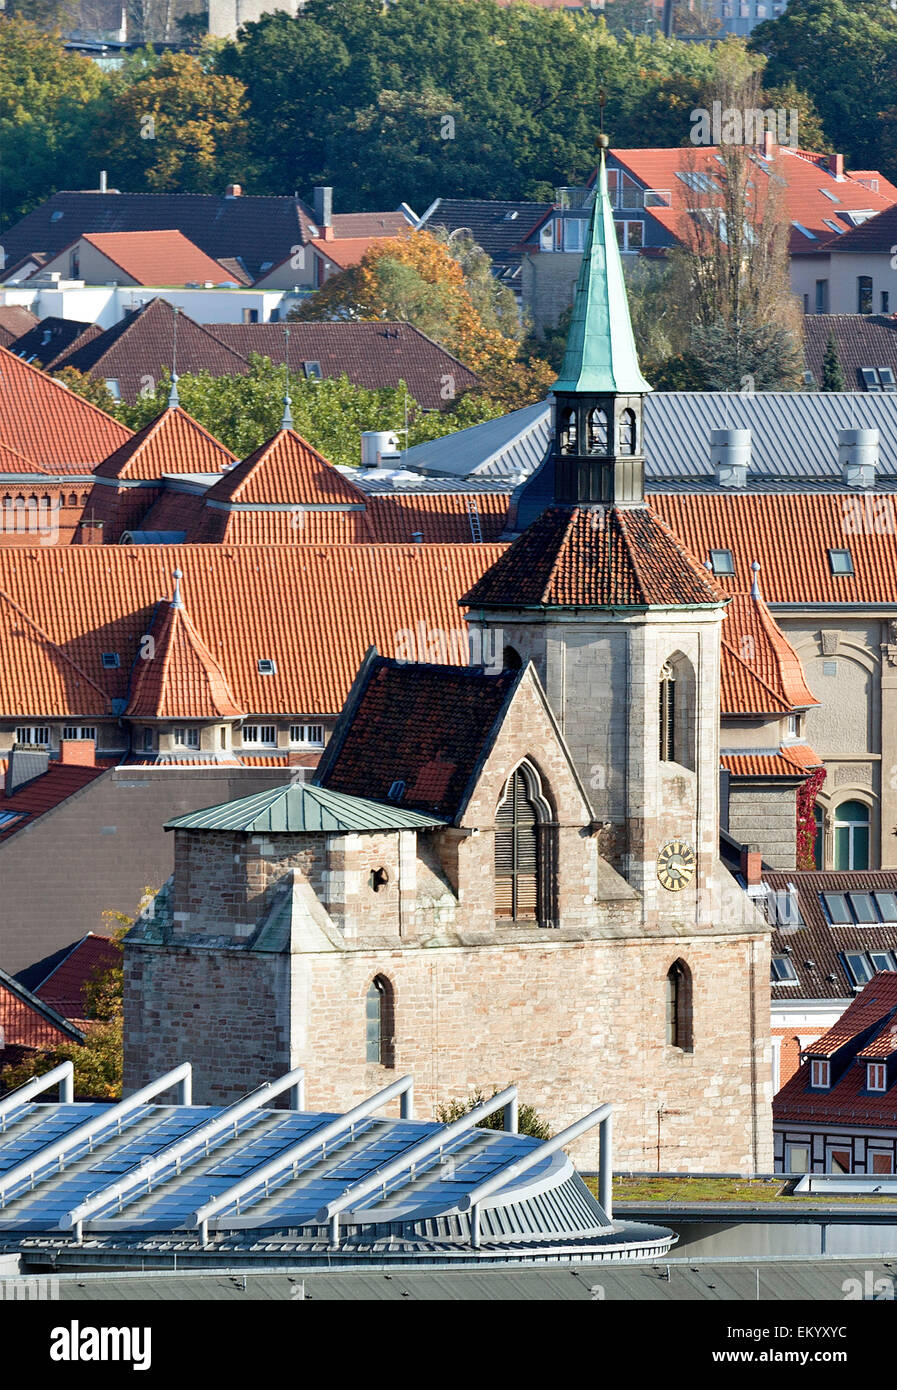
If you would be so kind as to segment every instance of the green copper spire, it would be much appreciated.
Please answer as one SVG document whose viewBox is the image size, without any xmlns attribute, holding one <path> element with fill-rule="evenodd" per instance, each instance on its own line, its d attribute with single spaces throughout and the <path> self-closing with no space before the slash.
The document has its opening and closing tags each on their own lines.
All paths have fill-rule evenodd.
<svg viewBox="0 0 897 1390">
<path fill-rule="evenodd" d="M 639 394 L 652 389 L 641 374 L 630 318 L 621 260 L 608 190 L 606 164 L 606 136 L 599 138 L 600 155 L 596 192 L 574 298 L 572 318 L 565 354 L 559 377 L 553 388 L 554 392 L 613 393 Z"/>
</svg>

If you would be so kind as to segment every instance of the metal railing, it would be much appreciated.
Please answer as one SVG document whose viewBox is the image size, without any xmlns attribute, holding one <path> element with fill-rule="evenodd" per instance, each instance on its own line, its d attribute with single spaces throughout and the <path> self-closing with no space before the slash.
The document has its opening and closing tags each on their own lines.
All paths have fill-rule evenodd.
<svg viewBox="0 0 897 1390">
<path fill-rule="evenodd" d="M 126 1196 L 131 1200 L 145 1187 L 150 1192 L 155 1178 L 165 1169 L 173 1166 L 176 1174 L 180 1173 L 183 1161 L 192 1155 L 199 1156 L 201 1151 L 208 1153 L 210 1142 L 232 1128 L 236 1138 L 240 1120 L 252 1112 L 263 1108 L 266 1103 L 285 1092 L 290 1092 L 291 1110 L 304 1109 L 304 1069 L 296 1068 L 280 1078 L 260 1086 L 213 1118 L 202 1124 L 187 1135 L 148 1158 L 136 1168 L 108 1186 L 97 1191 L 62 1216 L 58 1224 L 59 1229 L 74 1228 L 76 1242 L 81 1243 L 83 1236 L 83 1223 L 105 1207 L 117 1200 L 120 1213 Z"/>
<path fill-rule="evenodd" d="M 69 1059 L 48 1072 L 25 1083 L 0 1101 L 0 1133 L 5 1130 L 9 1113 L 17 1107 L 30 1101 L 33 1096 L 43 1093 L 57 1083 L 59 1088 L 58 1093 L 59 1102 L 70 1104 L 74 1101 L 73 1064 Z"/>
</svg>

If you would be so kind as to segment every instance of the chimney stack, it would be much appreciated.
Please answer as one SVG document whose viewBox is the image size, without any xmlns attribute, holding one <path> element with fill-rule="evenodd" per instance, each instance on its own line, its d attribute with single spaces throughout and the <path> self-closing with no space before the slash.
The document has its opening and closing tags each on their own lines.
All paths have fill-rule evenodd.
<svg viewBox="0 0 897 1390">
<path fill-rule="evenodd" d="M 84 545 L 103 545 L 103 521 L 95 518 L 81 520 L 79 524 L 79 544 Z"/>
<path fill-rule="evenodd" d="M 321 235 L 329 240 L 326 229 L 332 228 L 332 200 L 333 190 L 331 186 L 316 186 L 313 191 L 313 201 L 315 222 Z"/>
<path fill-rule="evenodd" d="M 836 153 L 828 155 L 828 168 L 836 181 L 844 181 L 844 156 L 840 153 Z"/>
<path fill-rule="evenodd" d="M 879 459 L 879 429 L 863 429 L 839 430 L 839 462 L 843 481 L 847 486 L 857 488 L 870 488 L 875 486 Z"/>
<path fill-rule="evenodd" d="M 762 881 L 762 854 L 756 843 L 742 847 L 740 868 L 747 886 L 756 886 Z"/>
<path fill-rule="evenodd" d="M 225 198 L 238 198 L 242 196 L 242 185 L 235 183 L 227 186 L 225 192 Z"/>
<path fill-rule="evenodd" d="M 747 429 L 717 429 L 711 431 L 710 442 L 711 464 L 714 470 L 719 487 L 743 489 L 747 486 L 747 480 L 751 459 L 751 431 Z"/>
<path fill-rule="evenodd" d="M 766 159 L 771 159 L 775 157 L 776 145 L 774 135 L 767 129 L 764 133 L 764 140 L 763 157 Z"/>
<path fill-rule="evenodd" d="M 94 739 L 62 739 L 60 743 L 60 755 L 59 760 L 61 764 L 94 767 L 96 763 L 95 753 L 96 745 Z"/>
<path fill-rule="evenodd" d="M 101 170 L 99 177 L 99 190 L 102 194 L 107 192 L 107 170 Z"/>
</svg>

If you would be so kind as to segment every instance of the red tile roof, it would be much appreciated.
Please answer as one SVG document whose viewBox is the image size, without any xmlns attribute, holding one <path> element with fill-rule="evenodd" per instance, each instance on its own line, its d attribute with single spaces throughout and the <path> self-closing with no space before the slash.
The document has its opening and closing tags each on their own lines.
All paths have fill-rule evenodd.
<svg viewBox="0 0 897 1390">
<path fill-rule="evenodd" d="M 183 286 L 193 282 L 219 284 L 233 279 L 232 274 L 195 245 L 178 230 L 85 233 L 82 239 L 111 261 L 131 279 L 141 286 Z"/>
<path fill-rule="evenodd" d="M 484 755 L 501 714 L 521 677 L 521 671 L 486 674 L 482 669 L 406 663 L 374 657 L 363 668 L 351 700 L 344 711 L 320 763 L 316 781 L 329 789 L 385 802 L 395 781 L 405 783 L 401 806 L 453 820 L 463 809 L 476 768 Z"/>
<path fill-rule="evenodd" d="M 377 235 L 369 235 L 349 237 L 341 237 L 328 240 L 322 237 L 312 238 L 308 244 L 342 270 L 356 265 L 360 262 L 369 247 L 394 234 L 381 233 Z M 405 230 L 410 232 L 410 225 L 406 223 Z M 265 279 L 264 273 L 259 279 Z"/>
<path fill-rule="evenodd" d="M 285 504 L 315 506 L 365 506 L 365 494 L 291 428 L 279 432 L 216 482 L 206 495 L 207 503 L 226 502 L 237 504 Z"/>
<path fill-rule="evenodd" d="M 149 480 L 161 478 L 163 474 L 219 473 L 234 464 L 235 456 L 178 405 L 167 409 L 141 429 L 94 469 L 97 477 Z"/>
<path fill-rule="evenodd" d="M 86 474 L 131 436 L 130 430 L 38 369 L 29 365 L 4 348 L 0 348 L 0 444 L 35 462 L 38 467 L 52 474 Z M 11 471 L 10 466 L 0 459 L 0 469 Z"/>
<path fill-rule="evenodd" d="M 803 709 L 819 703 L 806 685 L 799 657 L 775 621 L 762 597 L 742 593 L 735 595 L 727 608 L 723 630 L 724 636 L 737 651 L 743 663 L 750 667 L 790 710 Z"/>
<path fill-rule="evenodd" d="M 197 719 L 239 718 L 245 712 L 236 705 L 222 670 L 203 642 L 180 599 L 176 598 L 158 606 L 149 630 L 150 645 L 145 644 L 137 663 L 131 687 L 131 698 L 125 713 L 128 718 Z"/>
<path fill-rule="evenodd" d="M 876 1024 L 891 1020 L 897 1012 L 897 973 L 883 971 L 874 976 L 841 1016 L 834 1026 L 806 1049 L 808 1056 L 822 1058 L 832 1057 L 846 1045 L 855 1040 Z"/>
<path fill-rule="evenodd" d="M 808 604 L 897 603 L 897 530 L 891 496 L 882 494 L 822 493 L 740 493 L 736 495 L 684 493 L 652 493 L 650 509 L 665 520 L 692 555 L 702 558 L 712 549 L 731 549 L 735 576 L 714 576 L 722 591 L 733 594 L 750 588 L 753 560 L 761 562 L 760 583 L 766 603 Z M 847 576 L 832 576 L 828 550 L 850 550 L 855 573 Z"/>
<path fill-rule="evenodd" d="M 0 549 L 0 718 L 109 714 L 111 699 L 129 698 L 130 675 L 158 601 L 171 593 L 171 571 L 183 570 L 182 596 L 201 640 L 225 674 L 236 705 L 252 713 L 326 715 L 340 711 L 365 651 L 374 642 L 385 655 L 398 654 L 404 632 L 433 629 L 460 636 L 465 631 L 458 600 L 499 556 L 503 548 L 485 543 L 476 545 L 112 546 Z M 276 675 L 261 675 L 257 669 L 261 657 L 276 660 Z M 103 668 L 102 652 L 118 653 L 118 669 Z"/>
<path fill-rule="evenodd" d="M 646 507 L 553 507 L 544 512 L 516 541 L 463 600 L 473 606 L 523 607 L 558 606 L 620 607 L 716 605 L 725 599 L 711 575 L 688 553 L 664 522 Z"/>
<path fill-rule="evenodd" d="M 721 766 L 737 777 L 803 777 L 810 769 L 822 766 L 822 762 L 812 750 L 808 748 L 798 756 L 793 756 L 797 751 L 796 747 L 789 745 L 782 745 L 778 754 L 736 754 L 722 753 L 720 758 Z"/>
<path fill-rule="evenodd" d="M 751 177 L 762 200 L 766 195 L 766 181 L 771 174 L 782 180 L 782 196 L 785 216 L 815 234 L 811 239 L 792 225 L 790 236 L 791 253 L 812 252 L 828 241 L 836 242 L 842 239 L 823 219 L 829 219 L 848 233 L 853 224 L 839 215 L 847 211 L 870 209 L 877 214 L 897 202 L 897 190 L 878 174 L 864 173 L 864 178 L 877 177 L 881 180 L 877 193 L 849 173 L 839 182 L 828 168 L 828 157 L 779 145 L 774 158 L 768 162 L 757 156 Z M 712 205 L 712 193 L 695 193 L 677 174 L 707 174 L 719 184 L 720 168 L 718 147 L 685 146 L 671 149 L 612 149 L 612 158 L 648 188 L 670 193 L 669 207 L 650 207 L 644 211 L 680 240 L 688 240 L 691 221 L 688 209 Z"/>
<path fill-rule="evenodd" d="M 0 796 L 0 813 L 17 813 L 20 819 L 0 826 L 0 844 L 12 837 L 39 817 L 54 809 L 108 770 L 104 767 L 88 767 L 76 764 L 51 763 L 46 772 L 21 786 L 9 796 Z"/>
<path fill-rule="evenodd" d="M 31 984 L 32 992 L 67 1019 L 81 1021 L 85 1019 L 84 987 L 98 975 L 122 965 L 122 947 L 110 937 L 89 933 L 65 952 L 61 960 L 55 960 L 52 967 L 39 983 Z"/>
<path fill-rule="evenodd" d="M 791 707 L 763 680 L 728 642 L 723 640 L 721 644 L 721 711 L 723 715 L 769 713 L 788 713 Z"/>
<path fill-rule="evenodd" d="M 19 981 L 0 969 L 0 1059 L 16 1061 L 19 1048 L 29 1051 L 56 1047 L 64 1043 L 83 1042 L 83 1033 L 44 1001 L 38 998 Z"/>
</svg>

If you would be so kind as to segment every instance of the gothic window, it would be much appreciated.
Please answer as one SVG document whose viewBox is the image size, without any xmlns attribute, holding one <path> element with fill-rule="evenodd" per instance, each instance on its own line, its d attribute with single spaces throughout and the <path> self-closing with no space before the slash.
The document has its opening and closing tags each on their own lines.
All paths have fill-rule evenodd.
<svg viewBox="0 0 897 1390">
<path fill-rule="evenodd" d="M 608 450 L 608 421 L 606 412 L 596 406 L 588 415 L 588 454 L 606 454 Z"/>
<path fill-rule="evenodd" d="M 372 981 L 366 996 L 366 1063 L 392 1068 L 395 1064 L 394 1055 L 394 993 L 391 983 L 384 976 L 378 975 Z"/>
<path fill-rule="evenodd" d="M 666 1044 L 685 1051 L 691 1051 L 693 1046 L 692 1031 L 692 989 L 691 974 L 685 962 L 680 959 L 674 962 L 667 973 L 666 982 Z"/>
<path fill-rule="evenodd" d="M 680 652 L 670 657 L 661 669 L 659 681 L 659 758 L 661 762 L 673 762 L 693 770 L 695 766 L 695 683 L 694 670 L 689 660 Z"/>
<path fill-rule="evenodd" d="M 632 409 L 627 408 L 621 414 L 619 429 L 619 454 L 624 455 L 635 455 L 637 451 L 637 427 L 635 414 Z"/>
<path fill-rule="evenodd" d="M 524 763 L 510 776 L 496 814 L 495 835 L 495 913 L 499 919 L 549 926 L 553 924 L 554 872 L 551 810 L 541 791 L 538 775 L 528 763 Z"/>
<path fill-rule="evenodd" d="M 565 454 L 576 454 L 577 442 L 577 432 L 576 411 L 571 408 L 564 411 L 562 417 L 561 452 Z"/>
<path fill-rule="evenodd" d="M 675 694 L 676 684 L 674 670 L 667 664 L 662 668 L 659 688 L 660 698 L 659 721 L 659 757 L 662 762 L 676 762 L 676 723 Z"/>
</svg>

